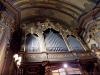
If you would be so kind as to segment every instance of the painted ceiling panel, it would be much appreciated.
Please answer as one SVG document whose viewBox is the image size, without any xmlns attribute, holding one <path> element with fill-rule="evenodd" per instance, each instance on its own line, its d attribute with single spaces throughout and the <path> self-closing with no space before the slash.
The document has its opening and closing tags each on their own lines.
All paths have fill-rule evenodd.
<svg viewBox="0 0 100 75">
<path fill-rule="evenodd" d="M 6 3 L 10 3 L 14 8 L 16 8 L 17 11 L 21 13 L 21 20 L 28 18 L 33 18 L 35 16 L 41 16 L 52 17 L 56 19 L 62 20 L 63 21 L 67 24 L 69 24 L 69 26 L 73 26 L 73 24 L 76 28 L 80 26 L 78 24 L 77 22 L 80 16 L 85 13 L 92 9 L 96 5 L 99 0 L 4 0 L 8 2 Z"/>
<path fill-rule="evenodd" d="M 99 0 L 56 0 L 58 1 L 54 0 L 5 0 L 10 2 L 14 5 L 15 5 L 25 2 L 50 2 L 54 1 L 56 3 L 61 1 L 66 3 L 70 3 L 80 8 L 83 8 L 84 10 L 85 6 L 83 5 L 87 4 L 91 4 L 92 5 L 96 4 Z M 92 6 L 91 5 L 91 7 L 92 7 Z"/>
<path fill-rule="evenodd" d="M 83 8 L 81 9 L 86 9 L 86 6 L 85 5 L 89 6 L 87 5 L 93 5 L 88 7 L 92 7 L 91 8 L 96 4 L 92 1 L 94 0 L 90 1 L 92 0 L 65 0 L 63 1 L 67 1 L 73 4 L 78 7 Z"/>
<path fill-rule="evenodd" d="M 36 16 L 45 16 L 54 18 L 59 19 L 63 21 L 68 22 L 66 24 L 70 25 L 70 20 L 73 20 L 73 16 L 71 17 L 72 16 L 68 14 L 72 13 L 70 11 L 66 13 L 62 13 L 56 10 L 48 9 L 41 8 L 41 10 L 40 10 L 36 8 L 32 8 L 32 9 L 22 11 L 21 14 L 22 15 L 21 18 L 23 19 L 27 19 L 28 18 L 29 20 L 29 17 Z M 33 10 L 35 11 L 32 11 Z M 30 12 L 30 13 L 29 14 L 29 12 Z M 67 15 L 66 16 L 66 14 L 67 14 Z M 27 16 L 27 17 L 26 18 L 26 16 Z M 76 16 L 76 18 L 77 18 L 77 17 Z"/>
</svg>

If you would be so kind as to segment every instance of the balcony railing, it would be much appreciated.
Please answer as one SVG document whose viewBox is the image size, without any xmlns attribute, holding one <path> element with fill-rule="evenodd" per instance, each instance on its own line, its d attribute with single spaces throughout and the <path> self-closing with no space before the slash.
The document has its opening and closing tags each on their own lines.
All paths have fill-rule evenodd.
<svg viewBox="0 0 100 75">
<path fill-rule="evenodd" d="M 95 58 L 91 52 L 44 52 L 36 53 L 38 52 L 34 53 L 27 53 L 21 52 L 21 53 L 23 56 L 23 61 L 33 62 L 37 62 L 48 61 L 67 61 L 74 60 L 78 60 L 82 59 L 82 60 L 86 59 L 90 59 Z"/>
</svg>

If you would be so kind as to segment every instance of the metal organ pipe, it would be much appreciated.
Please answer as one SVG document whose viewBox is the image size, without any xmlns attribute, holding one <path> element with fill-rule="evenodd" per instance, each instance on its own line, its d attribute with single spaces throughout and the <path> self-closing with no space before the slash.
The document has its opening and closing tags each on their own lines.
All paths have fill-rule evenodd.
<svg viewBox="0 0 100 75">
<path fill-rule="evenodd" d="M 69 36 L 68 39 L 69 44 L 71 45 L 73 50 L 84 50 L 84 49 L 80 43 L 75 37 L 71 36 Z"/>
<path fill-rule="evenodd" d="M 26 49 L 28 52 L 32 52 L 36 51 L 36 53 L 39 49 L 39 43 L 37 37 L 34 35 L 32 34 L 26 38 Z"/>
<path fill-rule="evenodd" d="M 68 49 L 66 46 L 65 42 L 64 41 L 60 35 L 59 33 L 56 33 L 50 30 L 49 33 L 46 34 L 46 36 L 45 41 L 47 50 L 52 51 L 67 51 Z"/>
</svg>

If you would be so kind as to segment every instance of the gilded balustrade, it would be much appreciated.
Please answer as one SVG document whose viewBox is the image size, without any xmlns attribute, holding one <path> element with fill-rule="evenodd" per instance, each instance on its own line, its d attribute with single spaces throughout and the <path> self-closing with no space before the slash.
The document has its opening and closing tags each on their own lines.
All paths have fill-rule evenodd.
<svg viewBox="0 0 100 75">
<path fill-rule="evenodd" d="M 49 61 L 70 61 L 79 60 L 90 59 L 95 58 L 91 52 L 41 52 L 27 53 L 21 52 L 20 54 L 24 55 L 23 56 L 23 60 L 25 61 L 32 62 L 36 62 Z"/>
</svg>

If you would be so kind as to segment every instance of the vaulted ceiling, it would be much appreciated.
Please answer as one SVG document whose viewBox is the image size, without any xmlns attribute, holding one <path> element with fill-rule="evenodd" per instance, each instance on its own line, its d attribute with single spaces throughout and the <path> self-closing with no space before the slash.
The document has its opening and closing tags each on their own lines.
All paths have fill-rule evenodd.
<svg viewBox="0 0 100 75">
<path fill-rule="evenodd" d="M 99 1 L 100 0 L 1 0 L 8 9 L 10 8 L 15 10 L 13 11 L 21 18 L 16 19 L 19 20 L 22 22 L 27 20 L 32 19 L 36 17 L 39 17 L 39 20 L 41 16 L 43 20 L 44 17 L 49 18 L 56 20 L 58 20 L 66 24 L 66 25 L 76 27 L 76 28 L 79 27 L 78 20 L 80 17 L 81 16 L 86 13 L 93 9 L 94 8 L 95 8 Z M 17 11 L 18 13 L 18 14 L 16 13 Z"/>
</svg>

